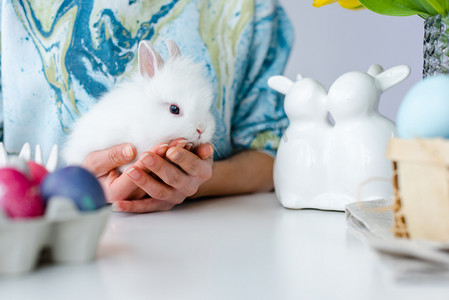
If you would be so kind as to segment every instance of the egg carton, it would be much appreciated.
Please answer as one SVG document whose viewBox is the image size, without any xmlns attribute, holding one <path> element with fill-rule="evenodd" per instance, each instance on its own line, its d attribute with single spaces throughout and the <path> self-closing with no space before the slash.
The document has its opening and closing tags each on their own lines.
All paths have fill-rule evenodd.
<svg viewBox="0 0 449 300">
<path fill-rule="evenodd" d="M 80 211 L 72 200 L 58 196 L 49 199 L 43 216 L 23 219 L 12 219 L 0 208 L 0 275 L 13 275 L 26 273 L 33 270 L 43 255 L 44 250 L 49 250 L 51 260 L 57 263 L 80 263 L 89 261 L 95 258 L 98 243 L 112 209 L 108 205 L 93 211 Z M 32 160 L 43 165 L 43 157 L 40 145 L 36 145 L 33 158 L 30 145 L 26 143 L 17 157 L 8 155 L 2 143 L 0 143 L 0 166 L 13 165 L 20 168 L 20 159 L 25 161 Z M 45 167 L 50 172 L 54 172 L 58 164 L 58 148 L 55 144 L 49 154 Z"/>
<path fill-rule="evenodd" d="M 42 255 L 44 249 L 49 249 L 51 260 L 57 263 L 80 263 L 89 261 L 95 258 L 98 243 L 107 222 L 111 209 L 109 205 L 94 211 L 79 211 L 71 199 L 59 197 L 54 197 L 49 200 L 44 217 L 17 220 L 9 219 L 0 209 L 0 275 L 11 275 L 29 272 L 34 269 Z"/>
<path fill-rule="evenodd" d="M 18 155 L 18 159 L 22 159 L 25 161 L 33 160 L 35 162 L 39 164 L 44 165 L 43 153 L 42 152 L 42 147 L 38 144 L 35 146 L 34 157 L 32 155 L 31 146 L 29 143 L 25 143 L 22 148 Z M 58 164 L 58 155 L 59 151 L 57 143 L 51 149 L 45 167 L 49 172 L 53 172 L 57 168 Z M 7 166 L 12 164 L 11 161 L 12 159 L 15 163 L 14 155 L 12 158 L 6 150 L 4 144 L 0 141 L 0 166 Z"/>
</svg>

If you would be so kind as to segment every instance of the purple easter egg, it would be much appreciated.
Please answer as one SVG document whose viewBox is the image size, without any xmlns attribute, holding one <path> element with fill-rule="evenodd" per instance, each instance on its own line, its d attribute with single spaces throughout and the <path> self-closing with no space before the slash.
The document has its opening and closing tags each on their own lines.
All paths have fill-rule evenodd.
<svg viewBox="0 0 449 300">
<path fill-rule="evenodd" d="M 45 176 L 49 173 L 45 167 L 40 164 L 37 163 L 32 161 L 28 161 L 27 163 L 29 171 L 29 174 L 34 185 L 40 185 L 42 182 Z"/>
<path fill-rule="evenodd" d="M 76 166 L 69 166 L 57 170 L 47 175 L 44 179 L 41 186 L 41 191 L 43 198 L 47 201 L 54 196 L 59 196 L 71 199 L 80 211 L 86 211 L 95 210 L 105 206 L 106 202 L 105 196 L 102 187 L 95 176 L 84 168 Z"/>
<path fill-rule="evenodd" d="M 13 168 L 0 168 L 0 205 L 10 218 L 28 218 L 42 216 L 44 213 L 45 204 L 39 193 L 39 188 L 30 181 L 26 175 Z"/>
</svg>

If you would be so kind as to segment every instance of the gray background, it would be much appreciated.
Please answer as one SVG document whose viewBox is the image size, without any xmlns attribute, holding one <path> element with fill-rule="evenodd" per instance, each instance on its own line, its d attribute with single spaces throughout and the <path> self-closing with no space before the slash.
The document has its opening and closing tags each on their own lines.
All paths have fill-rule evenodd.
<svg viewBox="0 0 449 300">
<path fill-rule="evenodd" d="M 380 99 L 379 112 L 395 121 L 398 107 L 407 91 L 422 78 L 423 52 L 422 48 L 424 20 L 417 16 L 403 17 L 394 17 L 378 15 L 368 10 L 352 11 L 341 8 L 337 3 L 319 8 L 312 7 L 313 0 L 280 0 L 294 27 L 296 35 L 291 55 L 285 73 L 289 78 L 294 79 L 297 73 L 317 79 L 327 88 L 342 74 L 349 71 L 366 71 L 372 63 L 381 64 L 386 69 L 398 65 L 405 64 L 411 67 L 412 73 L 405 81 L 385 92 Z"/>
</svg>

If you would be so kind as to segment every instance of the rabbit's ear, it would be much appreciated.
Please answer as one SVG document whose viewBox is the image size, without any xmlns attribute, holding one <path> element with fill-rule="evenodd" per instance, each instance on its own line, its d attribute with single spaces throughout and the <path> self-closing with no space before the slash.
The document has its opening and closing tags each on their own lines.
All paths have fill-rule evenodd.
<svg viewBox="0 0 449 300">
<path fill-rule="evenodd" d="M 151 78 L 154 76 L 158 69 L 162 68 L 164 62 L 159 53 L 146 41 L 142 41 L 139 43 L 138 56 L 139 66 L 139 70 L 142 76 L 147 76 Z"/>
<path fill-rule="evenodd" d="M 382 92 L 383 92 L 396 85 L 404 80 L 409 76 L 410 72 L 411 71 L 409 66 L 405 65 L 401 65 L 389 69 L 375 76 L 374 76 L 379 88 L 380 88 Z"/>
<path fill-rule="evenodd" d="M 383 67 L 377 64 L 374 64 L 370 66 L 367 72 L 370 75 L 374 77 L 375 76 L 383 72 L 384 71 Z"/>
<path fill-rule="evenodd" d="M 280 93 L 286 95 L 290 89 L 292 87 L 293 83 L 291 80 L 284 76 L 276 75 L 278 76 L 273 76 L 268 79 L 268 86 L 273 89 Z"/>
<path fill-rule="evenodd" d="M 171 58 L 173 59 L 178 57 L 181 56 L 181 52 L 177 44 L 173 40 L 167 39 L 165 42 L 166 45 L 168 49 L 170 57 Z"/>
</svg>

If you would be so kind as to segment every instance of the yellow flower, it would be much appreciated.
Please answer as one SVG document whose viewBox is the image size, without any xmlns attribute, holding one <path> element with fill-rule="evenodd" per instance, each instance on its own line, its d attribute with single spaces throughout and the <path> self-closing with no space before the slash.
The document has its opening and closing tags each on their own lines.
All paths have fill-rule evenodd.
<svg viewBox="0 0 449 300">
<path fill-rule="evenodd" d="M 344 8 L 349 9 L 356 10 L 364 8 L 363 5 L 362 6 L 358 0 L 315 0 L 314 1 L 312 5 L 315 7 L 319 7 L 337 2 L 338 1 L 339 5 Z"/>
</svg>

